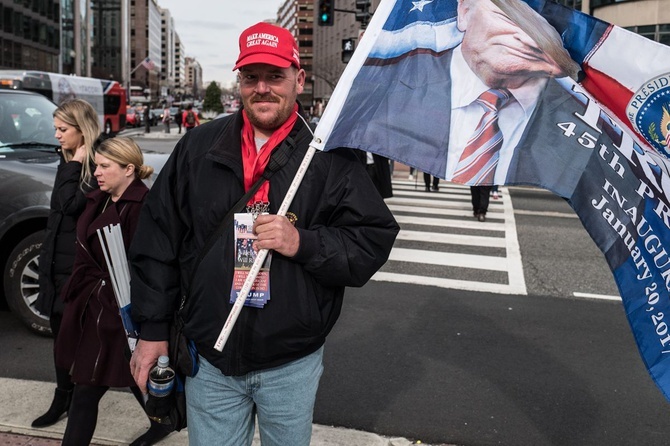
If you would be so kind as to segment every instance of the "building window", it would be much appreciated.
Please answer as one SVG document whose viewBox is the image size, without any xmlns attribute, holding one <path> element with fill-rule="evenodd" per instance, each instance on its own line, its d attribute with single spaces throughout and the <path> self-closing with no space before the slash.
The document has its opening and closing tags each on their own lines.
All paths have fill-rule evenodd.
<svg viewBox="0 0 670 446">
<path fill-rule="evenodd" d="M 659 24 L 657 25 L 650 25 L 636 26 L 626 27 L 625 29 L 636 33 L 647 38 L 670 46 L 670 24 Z"/>
</svg>

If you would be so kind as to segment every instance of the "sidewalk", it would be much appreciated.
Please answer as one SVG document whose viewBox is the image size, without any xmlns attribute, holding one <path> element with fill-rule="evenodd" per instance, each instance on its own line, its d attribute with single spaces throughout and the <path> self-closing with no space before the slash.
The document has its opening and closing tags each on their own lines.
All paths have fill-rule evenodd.
<svg viewBox="0 0 670 446">
<path fill-rule="evenodd" d="M 145 133 L 144 128 L 134 128 L 132 129 L 127 129 L 119 132 L 119 136 L 134 138 L 161 139 L 171 139 L 176 140 L 181 138 L 185 133 L 184 129 L 180 135 L 177 128 L 171 128 L 170 133 L 166 133 L 164 129 L 154 129 L 149 133 Z"/>
<path fill-rule="evenodd" d="M 0 378 L 0 446 L 55 446 L 60 444 L 67 420 L 62 419 L 54 425 L 46 428 L 34 429 L 30 427 L 31 421 L 48 408 L 54 389 L 54 383 L 4 378 Z M 101 400 L 97 427 L 92 444 L 103 446 L 128 444 L 148 429 L 148 419 L 130 392 L 110 391 Z M 311 446 L 409 446 L 415 444 L 404 438 L 386 438 L 375 434 L 348 429 L 314 425 Z M 183 430 L 169 436 L 158 444 L 167 446 L 188 445 L 187 431 Z M 255 435 L 253 446 L 260 446 L 258 434 Z"/>
</svg>

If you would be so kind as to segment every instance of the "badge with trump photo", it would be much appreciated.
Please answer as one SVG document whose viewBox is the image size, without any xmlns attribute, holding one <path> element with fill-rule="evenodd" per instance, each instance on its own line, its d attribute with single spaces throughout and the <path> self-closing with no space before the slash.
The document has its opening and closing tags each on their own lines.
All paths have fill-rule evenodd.
<svg viewBox="0 0 670 446">
<path fill-rule="evenodd" d="M 253 248 L 253 244 L 257 237 L 253 233 L 254 215 L 249 213 L 237 213 L 234 215 L 235 245 L 235 266 L 232 289 L 230 295 L 230 303 L 234 304 L 242 289 L 251 268 L 256 258 L 256 253 Z M 269 272 L 272 252 L 269 252 L 261 268 L 245 301 L 245 306 L 261 308 L 270 300 L 270 281 Z"/>
</svg>

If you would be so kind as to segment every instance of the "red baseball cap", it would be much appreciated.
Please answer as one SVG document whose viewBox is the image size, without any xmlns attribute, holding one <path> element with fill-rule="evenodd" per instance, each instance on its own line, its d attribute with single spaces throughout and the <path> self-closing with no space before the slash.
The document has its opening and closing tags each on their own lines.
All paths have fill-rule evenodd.
<svg viewBox="0 0 670 446">
<path fill-rule="evenodd" d="M 294 37 L 287 29 L 264 22 L 260 22 L 250 27 L 243 31 L 239 39 L 240 54 L 233 69 L 234 71 L 246 65 L 258 63 L 268 64 L 282 68 L 287 68 L 292 65 L 300 69 L 300 62 L 298 46 Z"/>
</svg>

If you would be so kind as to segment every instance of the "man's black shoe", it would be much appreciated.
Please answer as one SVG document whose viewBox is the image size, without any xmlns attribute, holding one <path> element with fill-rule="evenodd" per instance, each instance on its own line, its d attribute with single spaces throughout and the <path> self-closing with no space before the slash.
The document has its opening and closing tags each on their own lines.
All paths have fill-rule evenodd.
<svg viewBox="0 0 670 446">
<path fill-rule="evenodd" d="M 129 446 L 149 446 L 153 445 L 159 441 L 166 437 L 174 430 L 169 426 L 163 425 L 152 420 L 151 425 L 148 431 L 133 441 Z"/>
</svg>

